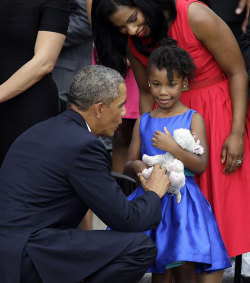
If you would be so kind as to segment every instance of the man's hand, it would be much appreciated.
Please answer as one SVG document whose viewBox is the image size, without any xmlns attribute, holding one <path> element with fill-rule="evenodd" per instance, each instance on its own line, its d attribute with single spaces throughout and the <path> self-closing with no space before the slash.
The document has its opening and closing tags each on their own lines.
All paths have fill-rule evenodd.
<svg viewBox="0 0 250 283">
<path fill-rule="evenodd" d="M 142 185 L 144 189 L 144 190 L 148 190 L 153 191 L 161 198 L 165 195 L 168 189 L 169 189 L 170 183 L 168 176 L 166 174 L 166 168 L 164 167 L 161 168 L 159 164 L 156 164 L 154 167 L 152 172 L 148 180 L 147 180 L 143 177 L 141 173 L 138 174 L 138 176 Z"/>
</svg>

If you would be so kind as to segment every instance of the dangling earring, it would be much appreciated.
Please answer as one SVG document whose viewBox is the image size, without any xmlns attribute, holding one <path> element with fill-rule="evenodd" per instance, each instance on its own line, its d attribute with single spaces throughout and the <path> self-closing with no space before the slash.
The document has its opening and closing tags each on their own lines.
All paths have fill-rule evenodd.
<svg viewBox="0 0 250 283">
<path fill-rule="evenodd" d="M 148 86 L 151 87 L 150 81 L 149 83 L 148 81 Z"/>
<path fill-rule="evenodd" d="M 185 91 L 189 90 L 189 87 L 188 82 L 186 79 L 182 87 L 181 91 Z"/>
</svg>

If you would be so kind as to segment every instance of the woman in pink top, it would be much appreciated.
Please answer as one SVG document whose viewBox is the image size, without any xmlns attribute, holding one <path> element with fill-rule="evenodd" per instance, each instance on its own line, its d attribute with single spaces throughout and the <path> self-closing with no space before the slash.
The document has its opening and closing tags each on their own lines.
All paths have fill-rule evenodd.
<svg viewBox="0 0 250 283">
<path fill-rule="evenodd" d="M 137 84 L 135 80 L 132 68 L 131 69 L 130 64 L 128 61 L 127 71 L 127 75 L 125 79 L 125 82 L 127 90 L 127 97 L 125 106 L 126 108 L 126 114 L 123 118 L 123 122 L 116 131 L 113 138 L 112 143 L 112 170 L 116 172 L 123 173 L 125 165 L 127 159 L 128 149 L 131 141 L 133 128 L 136 120 L 139 116 L 139 92 Z M 86 0 L 86 4 L 88 19 L 91 24 L 91 14 L 92 0 Z M 99 64 L 98 56 L 94 48 L 93 49 L 92 64 L 97 64 L 97 60 Z"/>
</svg>

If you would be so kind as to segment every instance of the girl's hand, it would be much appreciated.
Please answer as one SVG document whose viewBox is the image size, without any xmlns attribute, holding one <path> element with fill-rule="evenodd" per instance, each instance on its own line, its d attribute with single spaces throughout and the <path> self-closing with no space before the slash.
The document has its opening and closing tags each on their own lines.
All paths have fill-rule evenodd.
<svg viewBox="0 0 250 283">
<path fill-rule="evenodd" d="M 136 160 L 132 162 L 134 163 L 133 166 L 134 172 L 135 172 L 137 176 L 140 172 L 141 174 L 143 170 L 148 168 L 148 166 L 143 161 L 139 160 Z"/>
<path fill-rule="evenodd" d="M 164 129 L 165 133 L 161 133 L 163 132 L 157 130 L 154 134 L 153 139 L 152 137 L 153 146 L 154 146 L 162 150 L 172 153 L 175 147 L 178 145 L 173 138 L 165 126 Z"/>
<path fill-rule="evenodd" d="M 227 174 L 231 174 L 237 170 L 241 165 L 240 161 L 244 162 L 243 161 L 244 149 L 244 136 L 242 136 L 234 134 L 230 134 L 225 141 L 222 148 L 221 157 L 221 161 L 223 165 L 226 161 L 226 164 L 224 168 L 224 172 Z"/>
</svg>

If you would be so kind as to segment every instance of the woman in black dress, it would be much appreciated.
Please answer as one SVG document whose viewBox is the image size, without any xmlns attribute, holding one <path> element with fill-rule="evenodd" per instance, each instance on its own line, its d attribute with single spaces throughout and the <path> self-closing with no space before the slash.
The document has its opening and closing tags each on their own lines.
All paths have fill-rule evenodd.
<svg viewBox="0 0 250 283">
<path fill-rule="evenodd" d="M 50 74 L 54 66 L 63 44 L 67 30 L 68 22 L 68 4 L 69 0 L 38 0 L 34 1 L 26 0 L 4 0 L 0 2 L 0 112 L 0 167 L 12 142 L 24 131 L 36 123 L 49 118 L 57 114 L 59 110 L 57 88 Z"/>
</svg>

